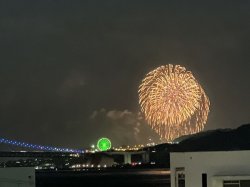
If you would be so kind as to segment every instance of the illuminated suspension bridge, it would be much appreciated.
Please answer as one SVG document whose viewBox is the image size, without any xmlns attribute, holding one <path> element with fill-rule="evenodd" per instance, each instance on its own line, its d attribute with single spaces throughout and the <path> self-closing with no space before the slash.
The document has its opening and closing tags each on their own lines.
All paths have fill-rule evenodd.
<svg viewBox="0 0 250 187">
<path fill-rule="evenodd" d="M 0 138 L 0 143 L 16 146 L 21 147 L 33 149 L 38 150 L 44 151 L 59 152 L 65 152 L 80 153 L 84 153 L 84 151 L 82 150 L 76 149 L 64 148 L 48 146 L 33 144 L 17 141 L 7 139 L 3 138 Z"/>
</svg>

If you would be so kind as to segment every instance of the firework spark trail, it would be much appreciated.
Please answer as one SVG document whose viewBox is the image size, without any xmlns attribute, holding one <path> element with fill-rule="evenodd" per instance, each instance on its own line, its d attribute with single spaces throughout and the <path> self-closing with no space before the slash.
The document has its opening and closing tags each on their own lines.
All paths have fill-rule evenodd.
<svg viewBox="0 0 250 187">
<path fill-rule="evenodd" d="M 173 140 L 173 139 L 182 135 L 191 134 L 201 131 L 203 129 L 208 117 L 210 103 L 209 100 L 201 86 L 190 71 L 188 71 L 183 67 L 176 65 L 169 64 L 169 65 L 159 67 L 147 74 L 139 87 L 139 101 L 141 108 L 146 120 L 157 133 L 168 141 Z"/>
</svg>

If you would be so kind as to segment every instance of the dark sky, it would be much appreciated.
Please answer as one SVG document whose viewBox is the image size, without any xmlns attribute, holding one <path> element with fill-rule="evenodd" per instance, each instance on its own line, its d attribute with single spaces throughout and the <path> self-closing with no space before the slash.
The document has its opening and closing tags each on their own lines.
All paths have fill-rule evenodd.
<svg viewBox="0 0 250 187">
<path fill-rule="evenodd" d="M 234 128 L 250 121 L 250 1 L 211 1 L 203 2 L 199 1 L 133 0 L 84 0 L 79 1 L 53 0 L 5 0 L 0 0 L 0 136 L 33 143 L 76 148 L 85 147 L 95 143 L 100 136 L 109 136 L 115 145 L 145 143 L 150 138 L 157 140 L 157 136 L 138 115 L 139 110 L 137 88 L 145 74 L 158 66 L 170 63 L 183 65 L 192 72 L 202 85 L 211 101 L 211 112 L 205 129 L 226 128 Z"/>
</svg>

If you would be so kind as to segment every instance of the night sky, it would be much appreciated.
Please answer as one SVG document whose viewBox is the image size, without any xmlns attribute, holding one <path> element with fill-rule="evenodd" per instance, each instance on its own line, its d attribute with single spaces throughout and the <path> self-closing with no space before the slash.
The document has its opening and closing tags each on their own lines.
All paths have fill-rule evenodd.
<svg viewBox="0 0 250 187">
<path fill-rule="evenodd" d="M 15 0 L 0 0 L 0 137 L 24 141 L 32 143 L 76 148 L 87 147 L 96 142 L 100 136 L 110 137 L 114 145 L 145 143 L 151 138 L 156 141 L 160 139 L 140 117 L 137 90 L 140 83 L 145 74 L 158 66 L 170 63 L 175 64 L 180 64 L 191 70 L 206 92 L 211 102 L 211 110 L 205 130 L 220 128 L 235 128 L 250 121 L 250 1 L 205 1 L 125 0 L 90 0 L 72 1 L 56 0 Z"/>
</svg>

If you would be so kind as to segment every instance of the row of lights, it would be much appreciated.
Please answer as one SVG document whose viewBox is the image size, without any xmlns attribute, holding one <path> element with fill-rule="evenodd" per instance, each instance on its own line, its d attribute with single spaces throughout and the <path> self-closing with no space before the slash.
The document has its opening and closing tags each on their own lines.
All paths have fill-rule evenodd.
<svg viewBox="0 0 250 187">
<path fill-rule="evenodd" d="M 113 150 L 118 151 L 137 151 L 145 147 L 155 146 L 156 145 L 153 141 L 152 143 L 149 143 L 145 145 L 142 144 L 131 146 L 122 147 L 122 146 L 118 148 L 113 147 Z M 91 149 L 88 150 L 87 148 L 85 151 L 85 153 L 92 153 L 99 152 L 99 150 L 95 148 L 95 145 L 93 145 L 92 144 Z"/>
<path fill-rule="evenodd" d="M 76 149 L 62 148 L 48 146 L 45 146 L 33 144 L 26 143 L 17 141 L 9 140 L 4 138 L 0 138 L 0 143 L 10 144 L 11 145 L 18 146 L 22 147 L 35 149 L 40 150 L 47 151 L 64 152 L 81 153 L 85 153 L 83 152 L 85 151 Z"/>
<path fill-rule="evenodd" d="M 87 152 L 93 153 L 98 152 L 98 148 L 97 150 L 94 145 L 92 145 L 90 150 L 85 150 L 85 151 L 77 149 L 61 148 L 56 147 L 46 146 L 39 145 L 26 143 L 17 141 L 9 140 L 4 138 L 0 138 L 0 143 L 10 144 L 11 145 L 34 149 L 46 151 L 64 152 L 79 153 L 85 153 L 83 152 L 89 153 Z M 114 148 L 112 148 L 116 151 L 136 151 L 147 146 L 152 146 L 157 145 L 153 142 L 145 145 L 142 144 L 138 145 L 124 147 Z M 151 139 L 150 140 L 151 142 Z"/>
<path fill-rule="evenodd" d="M 75 164 L 77 165 L 73 165 L 69 167 L 73 169 L 78 168 L 101 168 L 101 167 L 105 168 L 108 166 L 106 165 L 102 165 L 104 166 L 98 165 L 96 166 L 92 164 L 91 165 L 85 164 Z"/>
<path fill-rule="evenodd" d="M 145 145 L 142 144 L 138 145 L 124 147 L 114 148 L 115 151 L 136 151 L 143 148 L 157 145 L 153 142 L 151 143 L 149 143 Z"/>
</svg>

